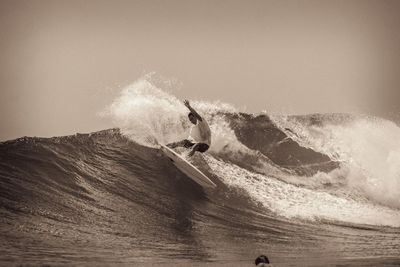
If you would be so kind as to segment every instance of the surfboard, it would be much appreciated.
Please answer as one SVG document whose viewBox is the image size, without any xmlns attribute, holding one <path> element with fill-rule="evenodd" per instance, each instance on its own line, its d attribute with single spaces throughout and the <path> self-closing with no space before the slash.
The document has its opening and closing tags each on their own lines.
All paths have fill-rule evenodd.
<svg viewBox="0 0 400 267">
<path fill-rule="evenodd" d="M 211 188 L 215 188 L 216 184 L 211 181 L 207 176 L 177 153 L 175 151 L 164 145 L 159 145 L 161 146 L 160 148 L 163 153 L 167 156 L 178 169 L 185 174 L 194 181 L 200 185 L 204 187 Z"/>
</svg>

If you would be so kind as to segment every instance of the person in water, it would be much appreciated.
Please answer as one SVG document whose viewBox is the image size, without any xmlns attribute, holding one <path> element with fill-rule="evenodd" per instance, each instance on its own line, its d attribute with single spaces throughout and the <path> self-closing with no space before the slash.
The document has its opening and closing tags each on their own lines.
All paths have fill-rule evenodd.
<svg viewBox="0 0 400 267">
<path fill-rule="evenodd" d="M 180 147 L 191 148 L 189 155 L 190 157 L 197 151 L 202 153 L 208 150 L 211 143 L 211 131 L 208 124 L 205 119 L 198 114 L 190 105 L 189 100 L 184 100 L 184 104 L 189 110 L 188 118 L 193 125 L 191 129 L 190 134 L 188 138 L 181 141 L 168 144 L 167 146 L 171 148 Z"/>
<path fill-rule="evenodd" d="M 268 257 L 264 255 L 260 255 L 260 256 L 256 258 L 255 263 L 256 266 L 259 267 L 263 267 L 272 266 L 269 261 Z"/>
</svg>

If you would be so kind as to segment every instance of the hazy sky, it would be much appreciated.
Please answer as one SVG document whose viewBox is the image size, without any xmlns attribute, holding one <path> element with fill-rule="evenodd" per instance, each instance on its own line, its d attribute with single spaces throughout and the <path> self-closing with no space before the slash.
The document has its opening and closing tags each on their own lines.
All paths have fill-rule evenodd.
<svg viewBox="0 0 400 267">
<path fill-rule="evenodd" d="M 303 114 L 318 112 L 361 112 L 394 119 L 400 111 L 400 1 L 266 1 L 203 1 L 175 1 L 171 0 L 149 1 L 78 1 L 0 0 L 0 141 L 23 136 L 54 136 L 105 129 L 112 126 L 110 122 L 98 118 L 96 114 L 111 102 L 122 86 L 128 85 L 146 73 L 154 71 L 165 77 L 175 78 L 183 84 L 180 90 L 173 93 L 180 98 L 224 101 L 254 112 L 263 111 Z"/>
</svg>

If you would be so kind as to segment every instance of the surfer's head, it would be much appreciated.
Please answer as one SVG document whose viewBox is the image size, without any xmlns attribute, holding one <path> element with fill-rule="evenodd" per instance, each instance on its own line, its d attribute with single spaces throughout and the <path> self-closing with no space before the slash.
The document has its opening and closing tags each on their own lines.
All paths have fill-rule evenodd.
<svg viewBox="0 0 400 267">
<path fill-rule="evenodd" d="M 188 114 L 189 121 L 190 120 L 193 124 L 197 124 L 197 119 L 195 115 L 191 112 Z"/>
</svg>

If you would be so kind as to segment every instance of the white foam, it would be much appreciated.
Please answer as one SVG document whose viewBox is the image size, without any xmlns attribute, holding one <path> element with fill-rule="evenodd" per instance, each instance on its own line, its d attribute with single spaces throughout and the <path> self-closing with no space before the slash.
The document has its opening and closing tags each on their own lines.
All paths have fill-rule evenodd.
<svg viewBox="0 0 400 267">
<path fill-rule="evenodd" d="M 339 161 L 349 169 L 348 174 L 346 177 L 348 186 L 362 189 L 368 198 L 373 199 L 385 205 L 400 208 L 400 128 L 392 122 L 383 119 L 366 117 L 340 123 L 327 123 L 320 125 L 305 125 L 295 120 L 282 119 L 282 116 L 278 121 L 275 117 L 275 121 L 283 129 L 292 129 L 285 132 L 304 146 L 313 148 L 315 150 L 328 155 L 332 158 Z"/>
<path fill-rule="evenodd" d="M 211 156 L 207 156 L 206 160 L 213 172 L 226 184 L 231 187 L 235 187 L 246 191 L 253 200 L 274 212 L 280 216 L 291 219 L 296 218 L 304 220 L 324 220 L 348 223 L 376 225 L 400 227 L 400 211 L 377 205 L 371 202 L 361 202 L 350 197 L 339 197 L 328 193 L 300 187 L 260 174 L 256 174 L 232 164 L 216 160 Z"/>
</svg>

